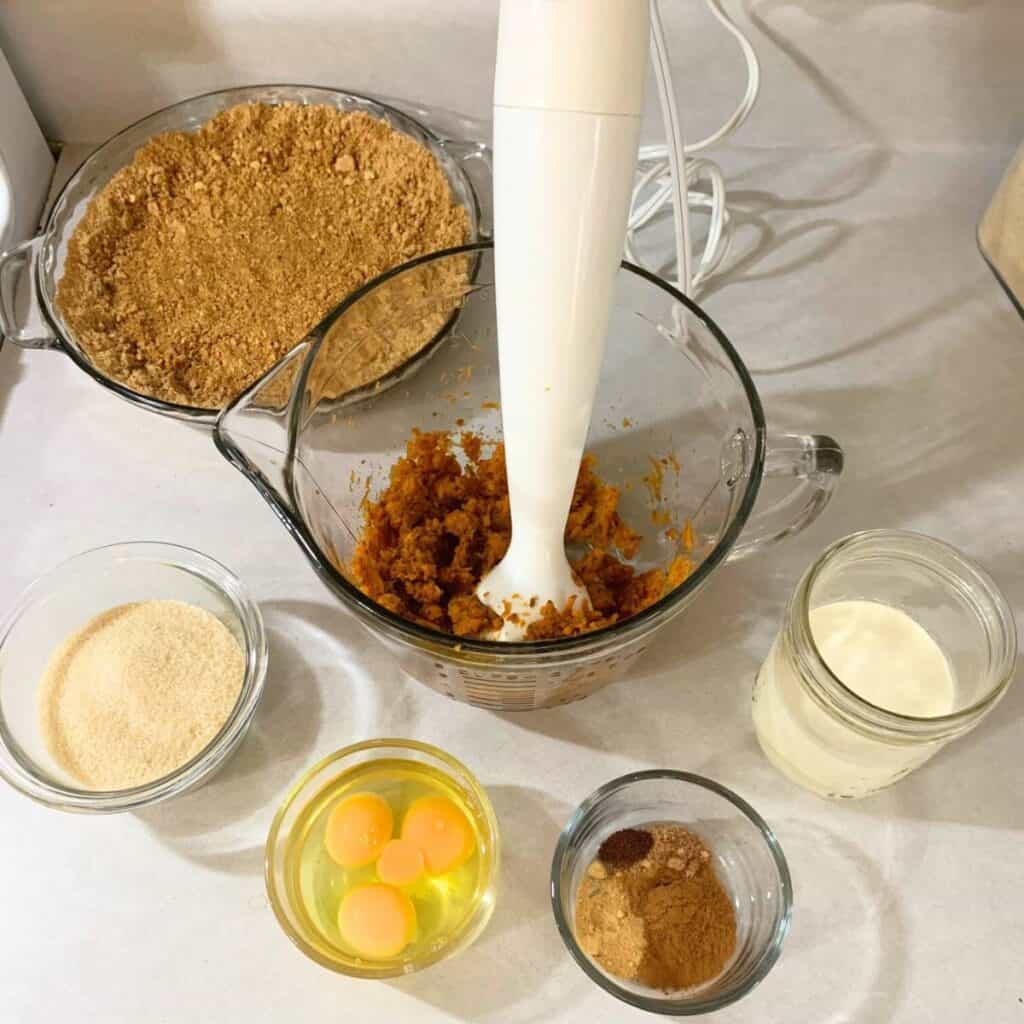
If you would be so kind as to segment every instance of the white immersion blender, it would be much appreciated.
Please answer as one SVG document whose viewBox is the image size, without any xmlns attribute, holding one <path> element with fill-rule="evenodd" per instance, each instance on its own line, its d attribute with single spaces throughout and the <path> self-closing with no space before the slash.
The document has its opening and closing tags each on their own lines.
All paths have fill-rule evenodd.
<svg viewBox="0 0 1024 1024">
<path fill-rule="evenodd" d="M 574 579 L 565 551 L 564 532 L 586 439 L 603 358 L 617 272 L 622 255 L 638 154 L 650 20 L 647 0 L 501 0 L 494 105 L 494 175 L 496 299 L 502 414 L 512 521 L 511 544 L 503 560 L 478 585 L 477 596 L 506 620 L 499 639 L 519 639 L 547 601 L 562 609 L 572 597 L 585 601 L 585 591 Z"/>
</svg>

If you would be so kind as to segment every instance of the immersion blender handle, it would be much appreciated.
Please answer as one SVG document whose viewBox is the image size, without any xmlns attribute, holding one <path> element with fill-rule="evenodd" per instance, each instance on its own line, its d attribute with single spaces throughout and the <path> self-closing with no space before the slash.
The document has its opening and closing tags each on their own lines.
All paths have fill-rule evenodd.
<svg viewBox="0 0 1024 1024">
<path fill-rule="evenodd" d="M 649 35 L 649 8 L 646 0 L 503 0 L 500 8 L 494 115 L 495 284 L 503 429 L 513 526 L 511 547 L 504 563 L 514 563 L 529 591 L 558 601 L 574 586 L 565 559 L 537 559 L 524 546 L 524 533 L 550 527 L 559 554 L 581 452 L 588 432 L 624 241 L 637 158 Z"/>
<path fill-rule="evenodd" d="M 650 27 L 648 0 L 501 0 L 494 96 L 494 106 L 581 113 L 641 117 Z"/>
</svg>

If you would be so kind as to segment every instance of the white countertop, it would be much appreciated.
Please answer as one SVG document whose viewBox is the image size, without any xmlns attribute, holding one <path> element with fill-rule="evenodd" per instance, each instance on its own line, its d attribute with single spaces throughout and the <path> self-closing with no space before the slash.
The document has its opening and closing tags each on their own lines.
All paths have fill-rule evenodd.
<svg viewBox="0 0 1024 1024">
<path fill-rule="evenodd" d="M 778 966 L 747 999 L 714 1017 L 720 1024 L 932 1024 L 937 1021 L 1024 1022 L 1021 751 L 1024 747 L 1024 679 L 978 729 L 893 790 L 857 803 L 829 803 L 796 789 L 769 766 L 756 747 L 749 716 L 750 685 L 799 573 L 828 541 L 859 528 L 915 528 L 951 541 L 987 566 L 1019 611 L 1024 603 L 1024 550 L 1020 506 L 1024 490 L 1024 327 L 974 249 L 974 225 L 1012 151 L 1007 145 L 894 150 L 867 143 L 827 148 L 729 149 L 720 158 L 749 215 L 738 239 L 738 264 L 705 301 L 755 373 L 773 429 L 821 430 L 837 436 L 847 451 L 847 472 L 834 506 L 806 534 L 720 572 L 696 604 L 664 631 L 632 678 L 578 704 L 546 712 L 500 716 L 453 703 L 408 680 L 328 593 L 253 488 L 219 457 L 206 433 L 132 409 L 97 386 L 60 354 L 0 351 L 1 607 L 7 608 L 31 579 L 79 550 L 125 539 L 156 539 L 192 545 L 229 564 L 250 586 L 263 607 L 271 639 L 268 689 L 249 738 L 220 776 L 199 792 L 140 814 L 98 818 L 55 814 L 0 786 L 0 876 L 4 883 L 0 960 L 0 1019 L 11 1024 L 332 1021 L 610 1024 L 644 1017 L 596 989 L 565 953 L 549 912 L 547 877 L 556 836 L 575 805 L 599 784 L 628 770 L 665 765 L 711 775 L 747 798 L 777 829 L 796 887 L 793 928 Z M 394 983 L 350 982 L 314 966 L 290 946 L 267 907 L 261 871 L 262 846 L 271 816 L 292 777 L 315 760 L 348 742 L 379 735 L 411 736 L 437 743 L 468 763 L 488 788 L 500 819 L 504 845 L 502 888 L 494 919 L 477 945 L 450 962 Z"/>
</svg>

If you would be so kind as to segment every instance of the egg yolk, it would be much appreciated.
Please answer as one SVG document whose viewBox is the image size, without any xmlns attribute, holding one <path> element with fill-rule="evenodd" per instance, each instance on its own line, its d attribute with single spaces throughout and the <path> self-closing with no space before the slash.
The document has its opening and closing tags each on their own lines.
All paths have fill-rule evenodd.
<svg viewBox="0 0 1024 1024">
<path fill-rule="evenodd" d="M 343 899 L 338 912 L 338 925 L 342 938 L 361 955 L 373 959 L 386 959 L 397 955 L 408 945 L 416 930 L 416 913 L 413 903 L 405 893 L 388 885 L 374 883 L 358 887 L 349 891 Z"/>
<path fill-rule="evenodd" d="M 393 814 L 388 802 L 378 795 L 371 793 L 356 793 L 339 802 L 330 813 L 327 823 L 325 837 L 326 848 L 333 861 L 344 867 L 353 868 L 368 865 L 375 860 L 392 836 L 394 825 Z"/>
<path fill-rule="evenodd" d="M 390 885 L 399 886 L 413 885 L 425 872 L 425 857 L 419 846 L 407 839 L 393 839 L 384 846 L 376 865 L 377 874 L 381 881 Z"/>
<path fill-rule="evenodd" d="M 461 865 L 471 856 L 475 847 L 475 837 L 468 818 L 453 801 L 444 796 L 429 796 L 420 798 L 411 804 L 405 816 L 401 831 L 401 838 L 412 842 L 422 850 L 428 870 L 433 874 L 443 874 Z"/>
</svg>

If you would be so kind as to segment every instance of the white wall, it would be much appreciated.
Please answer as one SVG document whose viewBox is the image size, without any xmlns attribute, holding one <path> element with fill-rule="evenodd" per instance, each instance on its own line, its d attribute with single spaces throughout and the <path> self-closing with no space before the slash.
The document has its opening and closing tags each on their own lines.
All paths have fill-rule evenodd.
<svg viewBox="0 0 1024 1024">
<path fill-rule="evenodd" d="M 192 94 L 232 84 L 279 81 L 316 83 L 415 99 L 487 118 L 492 84 L 497 0 L 73 0 L 4 0 L 0 5 L 0 47 L 6 52 L 48 135 L 61 140 L 96 141 L 149 111 Z M 1024 137 L 1024 0 L 725 0 L 751 29 L 765 70 L 763 101 L 739 140 L 755 145 L 872 143 L 895 146 L 940 146 L 954 140 L 983 144 L 1008 144 Z M 711 20 L 699 0 L 663 0 L 684 80 L 693 88 L 686 107 L 691 135 L 722 120 L 734 100 L 742 67 L 732 42 Z"/>
</svg>

